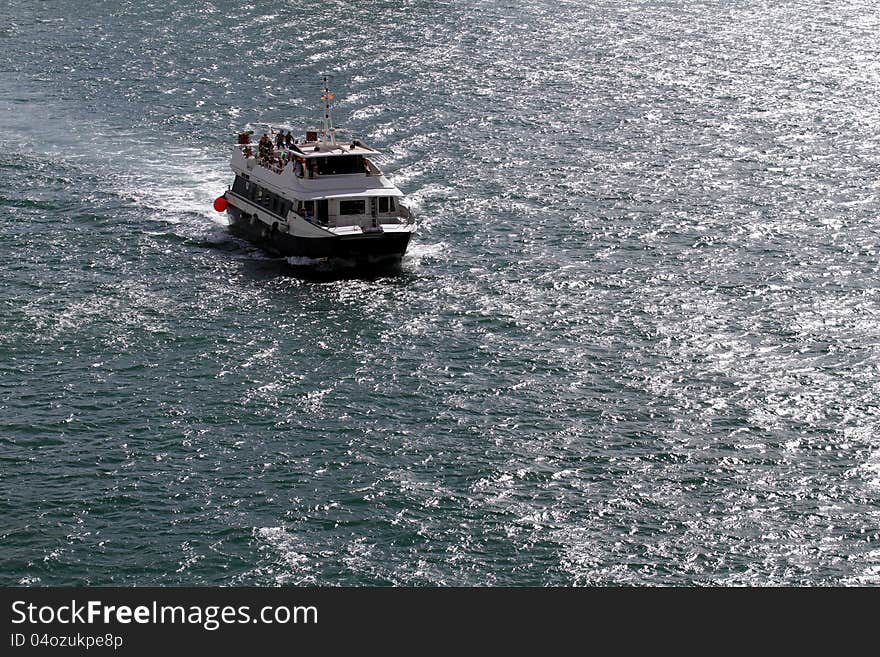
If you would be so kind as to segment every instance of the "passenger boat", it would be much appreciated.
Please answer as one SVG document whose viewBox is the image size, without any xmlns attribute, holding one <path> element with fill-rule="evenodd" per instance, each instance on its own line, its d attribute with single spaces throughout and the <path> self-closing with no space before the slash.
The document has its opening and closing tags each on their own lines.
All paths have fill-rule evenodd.
<svg viewBox="0 0 880 657">
<path fill-rule="evenodd" d="M 415 229 L 415 221 L 409 209 L 402 203 L 403 193 L 385 177 L 376 163 L 381 153 L 359 140 L 338 141 L 331 115 L 333 96 L 324 77 L 323 98 L 324 110 L 321 129 L 308 129 L 302 138 L 294 138 L 291 131 L 269 129 L 257 142 L 253 141 L 253 131 L 241 132 L 233 148 L 231 167 L 235 174 L 233 185 L 213 203 L 216 210 L 227 213 L 230 231 L 260 246 L 273 255 L 284 256 L 294 266 L 324 265 L 334 268 L 399 265 Z"/>
</svg>

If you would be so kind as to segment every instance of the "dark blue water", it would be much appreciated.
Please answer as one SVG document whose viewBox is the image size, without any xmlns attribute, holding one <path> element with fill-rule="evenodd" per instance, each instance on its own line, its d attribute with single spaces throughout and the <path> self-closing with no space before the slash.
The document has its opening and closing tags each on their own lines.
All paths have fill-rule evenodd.
<svg viewBox="0 0 880 657">
<path fill-rule="evenodd" d="M 231 2 L 88 2 L 13 0 L 0 7 L 0 567 L 3 584 L 794 585 L 877 585 L 880 578 L 880 14 L 869 0 L 543 2 Z M 320 73 L 331 73 L 337 98 L 335 122 L 389 155 L 383 167 L 419 213 L 419 229 L 398 276 L 336 280 L 297 278 L 280 262 L 232 236 L 210 203 L 232 181 L 227 159 L 234 134 L 250 121 L 310 126 L 320 121 Z"/>
</svg>

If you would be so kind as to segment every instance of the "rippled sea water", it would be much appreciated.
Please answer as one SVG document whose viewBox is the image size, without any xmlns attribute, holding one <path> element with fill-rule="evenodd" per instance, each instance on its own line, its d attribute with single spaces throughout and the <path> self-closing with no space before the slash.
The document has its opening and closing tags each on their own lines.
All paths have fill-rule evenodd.
<svg viewBox="0 0 880 657">
<path fill-rule="evenodd" d="M 880 585 L 880 10 L 872 0 L 566 1 L 240 2 L 11 0 L 0 7 L 0 568 L 4 584 L 233 585 Z M 320 73 L 333 75 L 336 123 L 388 154 L 383 166 L 418 211 L 419 227 L 400 275 L 375 279 L 304 279 L 230 233 L 210 202 L 232 182 L 227 160 L 234 133 L 249 122 L 313 124 L 319 121 Z"/>
</svg>

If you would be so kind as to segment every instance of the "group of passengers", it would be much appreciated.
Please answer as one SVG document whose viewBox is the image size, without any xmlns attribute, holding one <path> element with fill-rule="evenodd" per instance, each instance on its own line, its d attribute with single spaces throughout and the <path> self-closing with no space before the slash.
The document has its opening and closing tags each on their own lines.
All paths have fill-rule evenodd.
<svg viewBox="0 0 880 657">
<path fill-rule="evenodd" d="M 297 139 L 294 139 L 290 130 L 289 129 L 285 135 L 283 129 L 279 129 L 275 138 L 275 147 L 278 149 L 291 149 L 293 145 L 297 143 Z"/>
<path fill-rule="evenodd" d="M 258 160 L 261 165 L 271 169 L 280 174 L 288 162 L 294 159 L 295 163 L 294 171 L 298 177 L 303 177 L 306 169 L 303 159 L 295 157 L 291 149 L 296 145 L 298 140 L 293 137 L 290 129 L 286 133 L 280 129 L 275 136 L 274 144 L 268 134 L 264 133 L 258 142 Z M 249 147 L 245 153 L 246 157 L 253 154 Z M 311 177 L 312 172 L 309 171 Z"/>
<path fill-rule="evenodd" d="M 294 138 L 290 130 L 285 131 L 281 129 L 271 131 L 274 135 L 274 140 L 265 132 L 257 142 L 257 159 L 259 164 L 281 174 L 288 163 L 293 162 L 293 174 L 300 178 L 313 178 L 327 172 L 319 170 L 314 160 L 296 155 L 302 152 L 298 146 L 298 139 Z M 239 143 L 246 158 L 254 157 L 250 137 L 254 132 L 239 133 Z M 372 172 L 367 162 L 358 158 L 363 163 L 364 171 L 370 176 Z M 339 171 L 330 171 L 330 173 L 354 173 L 355 171 L 341 170 Z M 357 142 L 352 145 L 353 151 Z"/>
</svg>

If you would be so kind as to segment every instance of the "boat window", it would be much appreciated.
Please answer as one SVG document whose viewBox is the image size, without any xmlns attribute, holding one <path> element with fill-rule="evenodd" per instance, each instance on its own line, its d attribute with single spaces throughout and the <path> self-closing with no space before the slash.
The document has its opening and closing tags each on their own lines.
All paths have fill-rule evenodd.
<svg viewBox="0 0 880 657">
<path fill-rule="evenodd" d="M 352 215 L 365 214 L 365 201 L 361 199 L 362 200 L 341 200 L 339 203 L 339 215 Z"/>
<path fill-rule="evenodd" d="M 249 183 L 240 176 L 237 175 L 234 180 L 232 191 L 240 195 L 245 195 L 247 192 L 247 187 Z"/>
<path fill-rule="evenodd" d="M 308 215 L 314 216 L 314 201 L 299 201 L 298 213 L 303 216 Z"/>
<path fill-rule="evenodd" d="M 379 197 L 378 202 L 378 208 L 379 212 L 386 213 L 390 210 L 388 208 L 389 204 L 389 198 L 387 197 Z"/>
<path fill-rule="evenodd" d="M 395 201 L 394 197 L 388 197 L 388 211 L 390 212 L 394 212 L 395 210 Z"/>
<path fill-rule="evenodd" d="M 354 156 L 337 156 L 316 158 L 316 164 L 319 175 L 330 175 L 353 174 L 358 173 L 362 174 L 365 172 L 363 156 L 356 155 Z"/>
</svg>

